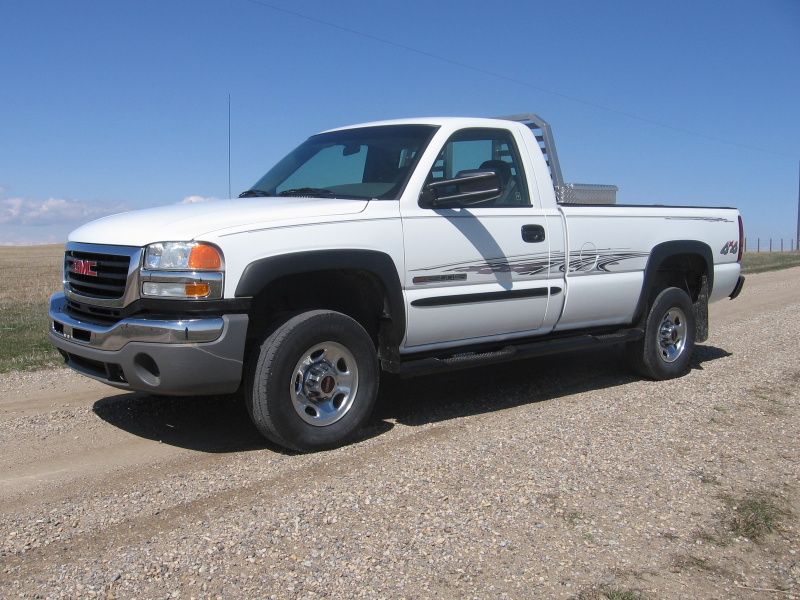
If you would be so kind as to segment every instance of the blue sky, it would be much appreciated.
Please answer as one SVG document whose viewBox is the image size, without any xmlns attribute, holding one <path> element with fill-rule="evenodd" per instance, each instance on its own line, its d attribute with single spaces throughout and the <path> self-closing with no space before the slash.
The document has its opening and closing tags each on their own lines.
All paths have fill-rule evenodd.
<svg viewBox="0 0 800 600">
<path fill-rule="evenodd" d="M 272 165 L 309 135 L 328 128 L 373 120 L 422 116 L 489 116 L 535 111 L 552 124 L 566 181 L 617 184 L 621 203 L 737 206 L 742 211 L 748 238 L 795 238 L 800 152 L 800 3 L 795 0 L 734 1 L 606 2 L 505 0 L 498 2 L 407 0 L 401 3 L 262 0 L 272 5 L 513 79 L 509 81 L 244 0 L 86 1 L 0 0 L 0 243 L 64 242 L 69 231 L 86 221 L 111 212 L 228 195 L 228 93 L 232 96 L 232 187 L 234 195 L 252 185 Z M 625 113 L 699 134 L 693 135 L 618 114 Z"/>
</svg>

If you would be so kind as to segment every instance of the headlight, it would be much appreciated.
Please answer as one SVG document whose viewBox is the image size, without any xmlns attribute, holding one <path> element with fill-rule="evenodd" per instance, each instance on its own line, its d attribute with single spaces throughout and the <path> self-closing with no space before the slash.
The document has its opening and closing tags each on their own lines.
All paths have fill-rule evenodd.
<svg viewBox="0 0 800 600">
<path fill-rule="evenodd" d="M 146 246 L 143 266 L 140 271 L 141 297 L 156 297 L 166 299 L 222 299 L 224 278 L 223 260 L 220 251 L 208 244 L 193 242 L 162 242 Z"/>
<path fill-rule="evenodd" d="M 219 270 L 222 262 L 219 252 L 212 246 L 205 244 L 193 242 L 165 242 L 148 245 L 145 253 L 144 268 L 150 270 Z"/>
</svg>

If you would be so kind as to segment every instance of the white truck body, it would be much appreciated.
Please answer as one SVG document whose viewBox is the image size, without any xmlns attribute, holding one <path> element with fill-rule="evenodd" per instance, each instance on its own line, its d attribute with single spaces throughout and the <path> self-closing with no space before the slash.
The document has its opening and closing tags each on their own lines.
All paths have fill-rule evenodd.
<svg viewBox="0 0 800 600">
<path fill-rule="evenodd" d="M 162 393 L 233 392 L 243 380 L 250 344 L 269 323 L 256 322 L 255 307 L 275 275 L 306 277 L 299 285 L 313 289 L 315 274 L 354 269 L 371 273 L 385 289 L 385 309 L 374 319 L 390 322 L 388 338 L 360 320 L 375 341 L 383 369 L 403 373 L 405 364 L 416 363 L 424 373 L 457 357 L 479 357 L 520 341 L 526 343 L 624 331 L 621 341 L 630 341 L 643 331 L 643 319 L 657 279 L 686 291 L 702 321 L 706 303 L 737 295 L 741 287 L 739 253 L 741 222 L 736 208 L 558 204 L 561 174 L 554 171 L 555 147 L 542 147 L 529 124 L 497 119 L 441 118 L 372 122 L 332 132 L 411 125 L 430 127 L 432 134 L 409 174 L 402 192 L 396 199 L 304 197 L 251 197 L 143 210 L 106 217 L 81 227 L 69 235 L 65 294 L 57 294 L 51 304 L 51 338 L 72 367 L 117 387 Z M 501 185 L 506 188 L 527 186 L 528 204 L 517 191 L 516 204 L 454 203 L 432 206 L 420 200 L 439 164 L 455 159 L 444 154 L 450 140 L 496 129 L 513 141 L 501 150 L 506 161 L 515 144 L 514 177 Z M 216 247 L 222 259 L 220 298 L 184 300 L 154 299 L 146 309 L 141 284 L 166 275 L 147 271 L 142 262 L 147 245 L 165 242 L 196 242 Z M 132 259 L 124 297 L 114 300 L 98 299 L 69 287 L 74 258 L 100 247 L 122 247 Z M 185 340 L 126 337 L 119 332 L 131 318 L 130 332 L 150 318 L 167 332 L 179 331 L 176 322 L 199 322 L 214 318 L 219 335 L 208 333 L 192 341 L 187 327 Z M 196 368 L 168 357 L 193 349 L 186 357 L 206 352 L 227 335 L 230 355 L 217 357 L 230 366 L 220 386 L 208 381 L 209 362 L 203 363 L 203 383 L 198 389 Z M 301 308 L 338 308 L 348 290 L 330 291 L 339 284 L 326 273 L 321 297 L 335 294 L 337 306 L 311 306 L 314 293 L 305 289 Z M 141 344 L 140 354 L 156 343 L 158 352 L 136 362 L 135 354 L 116 356 L 129 345 Z M 375 257 L 381 267 L 346 262 L 355 257 Z M 93 303 L 113 312 L 98 321 L 92 320 Z M 485 161 L 500 168 L 488 173 L 503 182 L 500 160 Z M 109 364 L 120 366 L 116 376 L 109 376 Z M 139 300 L 143 310 L 125 313 Z M 450 177 L 485 172 L 475 168 Z M 103 340 L 115 350 L 102 350 L 97 340 Z M 108 340 L 122 335 L 124 343 L 108 344 Z M 237 329 L 237 340 L 230 339 L 230 328 Z"/>
</svg>

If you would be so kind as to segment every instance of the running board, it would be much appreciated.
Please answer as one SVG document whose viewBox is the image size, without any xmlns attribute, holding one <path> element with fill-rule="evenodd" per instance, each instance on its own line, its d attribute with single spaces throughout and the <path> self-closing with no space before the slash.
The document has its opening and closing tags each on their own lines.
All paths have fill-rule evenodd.
<svg viewBox="0 0 800 600">
<path fill-rule="evenodd" d="M 405 378 L 492 364 L 569 351 L 635 341 L 643 337 L 644 331 L 636 327 L 603 335 L 582 335 L 571 337 L 539 341 L 518 345 L 509 345 L 497 351 L 478 353 L 463 353 L 444 358 L 427 358 L 401 362 L 400 377 Z"/>
</svg>

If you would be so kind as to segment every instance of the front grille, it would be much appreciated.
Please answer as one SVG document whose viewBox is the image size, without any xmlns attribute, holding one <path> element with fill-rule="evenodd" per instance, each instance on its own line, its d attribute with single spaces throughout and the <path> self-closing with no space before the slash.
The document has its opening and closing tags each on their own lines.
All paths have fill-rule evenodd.
<svg viewBox="0 0 800 600">
<path fill-rule="evenodd" d="M 94 306 L 86 303 L 81 303 L 68 299 L 64 311 L 77 320 L 106 326 L 115 324 L 121 320 L 121 315 L 122 311 L 118 309 Z"/>
<path fill-rule="evenodd" d="M 67 250 L 65 254 L 65 278 L 72 291 L 82 296 L 106 299 L 121 299 L 125 292 L 131 257 L 123 255 L 106 254 L 73 250 Z M 79 272 L 81 269 L 75 267 L 82 260 L 84 265 L 91 264 L 91 271 L 97 275 L 91 275 Z"/>
</svg>

